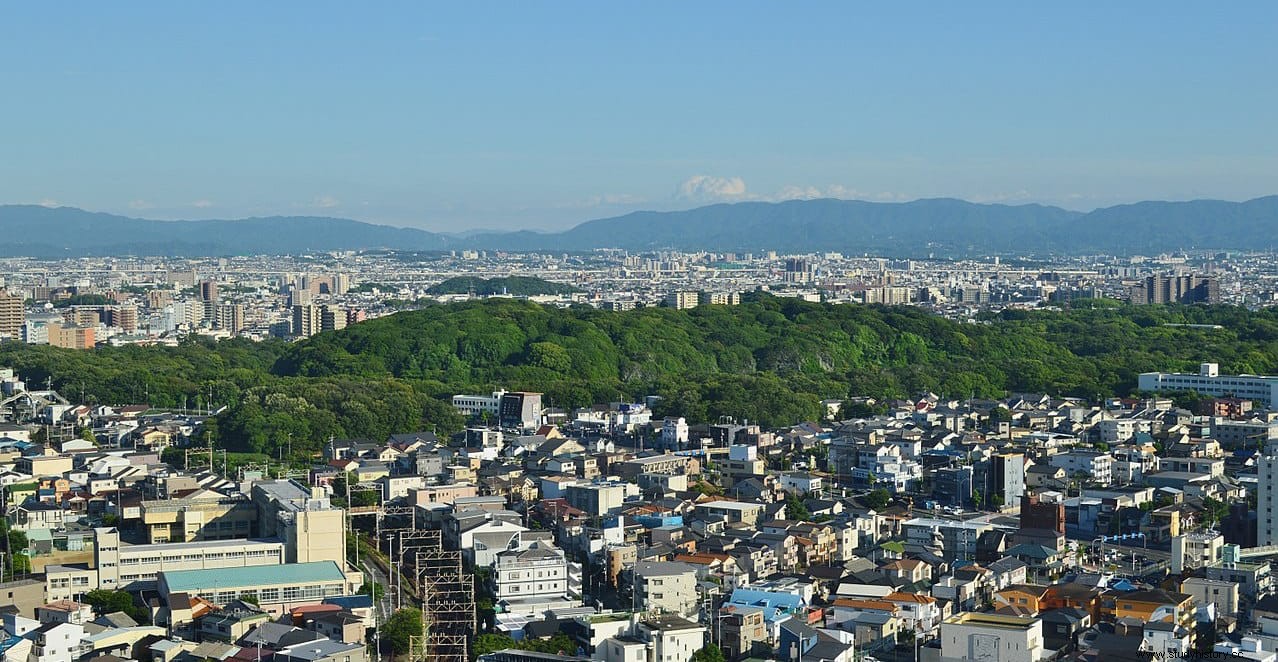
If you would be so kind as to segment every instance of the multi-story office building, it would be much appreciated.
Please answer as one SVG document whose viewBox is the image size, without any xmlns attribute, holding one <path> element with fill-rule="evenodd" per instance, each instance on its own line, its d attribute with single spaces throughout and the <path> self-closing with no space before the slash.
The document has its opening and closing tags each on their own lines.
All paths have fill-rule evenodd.
<svg viewBox="0 0 1278 662">
<path fill-rule="evenodd" d="M 991 456 L 988 460 L 977 463 L 974 470 L 973 489 L 981 493 L 985 504 L 995 504 L 995 496 L 1004 504 L 1018 503 L 1025 490 L 1025 461 L 1023 453 L 1004 453 Z"/>
<path fill-rule="evenodd" d="M 1193 391 L 1200 394 L 1215 396 L 1228 396 L 1258 401 L 1268 408 L 1278 402 L 1278 377 L 1251 375 L 1219 375 L 1219 366 L 1215 363 L 1202 363 L 1198 374 L 1152 372 L 1139 374 L 1138 387 L 1141 391 L 1158 392 Z"/>
</svg>

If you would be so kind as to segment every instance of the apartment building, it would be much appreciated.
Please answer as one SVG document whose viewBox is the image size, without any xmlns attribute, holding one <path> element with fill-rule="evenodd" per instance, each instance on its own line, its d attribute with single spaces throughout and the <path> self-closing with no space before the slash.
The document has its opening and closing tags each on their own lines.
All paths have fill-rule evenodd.
<svg viewBox="0 0 1278 662">
<path fill-rule="evenodd" d="M 941 625 L 941 662 L 958 662 L 964 660 L 998 660 L 1002 662 L 1037 662 L 1045 657 L 1045 651 L 1041 620 L 1037 618 L 970 612 L 962 612 L 944 620 Z"/>
<path fill-rule="evenodd" d="M 636 594 L 636 599 L 642 610 L 646 611 L 691 617 L 696 614 L 698 609 L 696 568 L 688 564 L 679 562 L 655 562 L 641 561 L 636 563 L 633 569 L 633 589 Z"/>
</svg>

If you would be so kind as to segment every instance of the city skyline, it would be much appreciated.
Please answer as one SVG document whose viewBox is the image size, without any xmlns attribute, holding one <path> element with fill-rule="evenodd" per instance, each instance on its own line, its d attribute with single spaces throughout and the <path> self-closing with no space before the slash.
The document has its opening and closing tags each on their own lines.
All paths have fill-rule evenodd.
<svg viewBox="0 0 1278 662">
<path fill-rule="evenodd" d="M 9 158 L 0 166 L 0 202 L 63 205 L 146 218 L 233 218 L 276 215 L 323 215 L 439 231 L 558 229 L 639 209 L 686 209 L 717 202 L 823 197 L 891 201 L 948 196 L 977 202 L 1040 203 L 1082 210 L 1147 199 L 1247 199 L 1275 193 L 1278 139 L 1271 130 L 1278 93 L 1264 70 L 1278 49 L 1265 35 L 1278 17 L 1272 5 L 1246 2 L 1208 9 L 1136 3 L 1117 8 L 1091 4 L 1058 9 L 997 3 L 974 8 L 923 4 L 891 9 L 819 4 L 793 9 L 754 4 L 601 8 L 586 4 L 480 10 L 388 4 L 377 13 L 331 5 L 199 8 L 141 4 L 109 10 L 84 8 L 71 18 L 38 6 L 10 7 L 1 71 L 20 102 L 1 109 Z"/>
</svg>

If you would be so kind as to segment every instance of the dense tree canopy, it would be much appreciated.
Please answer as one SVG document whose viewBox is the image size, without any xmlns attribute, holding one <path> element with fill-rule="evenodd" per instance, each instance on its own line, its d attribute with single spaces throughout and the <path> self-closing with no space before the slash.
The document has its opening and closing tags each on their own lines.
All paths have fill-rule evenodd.
<svg viewBox="0 0 1278 662">
<path fill-rule="evenodd" d="M 1200 361 L 1220 362 L 1222 372 L 1278 373 L 1278 312 L 1222 306 L 1127 306 L 1099 302 L 1067 311 L 1008 311 L 963 324 L 915 308 L 822 304 L 750 294 L 740 306 L 702 306 L 688 311 L 656 307 L 616 313 L 583 306 L 560 309 L 507 298 L 432 306 L 361 323 L 297 343 L 191 339 L 176 347 L 106 347 L 87 352 L 12 343 L 0 344 L 0 365 L 16 368 L 29 383 L 44 385 L 46 379 L 71 398 L 94 403 L 148 402 L 158 407 L 227 408 L 216 420 L 214 438 L 232 450 L 273 455 L 290 444 L 298 457 L 318 451 L 330 436 L 382 438 L 391 433 L 419 430 L 456 431 L 463 423 L 447 401 L 455 393 L 482 393 L 501 388 L 544 392 L 553 406 L 570 407 L 656 395 L 662 397 L 657 413 L 710 422 L 726 415 L 772 427 L 820 417 L 822 399 L 901 398 L 927 391 L 954 397 L 998 397 L 1013 391 L 1089 397 L 1133 394 L 1141 371 L 1196 370 Z M 1220 330 L 1170 325 L 1220 325 Z"/>
</svg>

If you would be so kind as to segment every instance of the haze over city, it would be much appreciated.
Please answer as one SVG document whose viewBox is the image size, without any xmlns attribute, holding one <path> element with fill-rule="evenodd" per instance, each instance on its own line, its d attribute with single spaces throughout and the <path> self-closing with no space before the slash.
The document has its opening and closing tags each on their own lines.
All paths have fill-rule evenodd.
<svg viewBox="0 0 1278 662">
<path fill-rule="evenodd" d="M 373 8 L 337 3 L 224 3 L 205 5 L 141 2 L 82 6 L 72 13 L 41 3 L 7 5 L 0 59 L 7 101 L 0 110 L 5 157 L 0 163 L 0 203 L 64 205 L 154 219 L 322 215 L 453 232 L 481 229 L 563 229 L 582 221 L 642 209 L 683 209 L 716 202 L 827 197 L 887 201 L 952 196 L 975 202 L 1042 203 L 1080 210 L 1139 200 L 1246 199 L 1278 192 L 1278 89 L 1272 76 L 1278 9 L 1273 3 L 1071 3 L 1054 7 L 1008 2 L 874 6 L 829 1 L 795 6 L 759 2 L 502 4 L 383 3 Z"/>
</svg>

